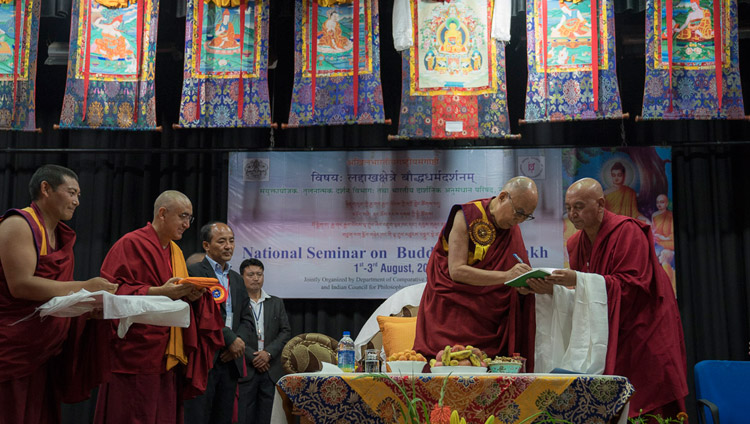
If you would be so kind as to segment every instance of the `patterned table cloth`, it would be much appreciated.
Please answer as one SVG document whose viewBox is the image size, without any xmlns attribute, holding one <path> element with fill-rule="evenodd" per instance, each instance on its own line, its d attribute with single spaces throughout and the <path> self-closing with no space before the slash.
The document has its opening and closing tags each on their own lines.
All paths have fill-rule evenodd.
<svg viewBox="0 0 750 424">
<path fill-rule="evenodd" d="M 377 375 L 350 374 L 346 375 L 293 374 L 280 378 L 277 391 L 307 420 L 314 423 L 391 423 L 404 422 L 400 415 L 400 408 L 406 409 L 406 403 L 415 397 L 424 400 L 429 411 L 438 401 L 445 382 L 445 396 L 442 404 L 456 410 L 469 423 L 484 423 L 490 415 L 495 415 L 497 423 L 519 423 L 535 414 L 547 417 L 546 411 L 553 417 L 576 423 L 606 423 L 618 418 L 635 390 L 627 378 L 618 376 L 527 374 L 489 374 L 466 376 L 419 374 L 411 376 Z M 407 397 L 403 396 L 402 389 L 406 391 Z"/>
</svg>

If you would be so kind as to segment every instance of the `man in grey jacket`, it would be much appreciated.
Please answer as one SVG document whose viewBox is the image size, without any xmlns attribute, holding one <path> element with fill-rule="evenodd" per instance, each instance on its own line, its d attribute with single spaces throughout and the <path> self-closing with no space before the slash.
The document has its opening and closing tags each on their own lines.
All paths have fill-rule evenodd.
<svg viewBox="0 0 750 424">
<path fill-rule="evenodd" d="M 225 347 L 216 354 L 212 368 L 209 372 L 205 394 L 185 402 L 185 424 L 215 424 L 224 423 L 229 424 L 233 423 L 235 397 L 239 378 L 244 376 L 244 352 L 253 330 L 252 314 L 249 305 L 249 300 L 242 277 L 235 271 L 231 270 L 229 262 L 233 256 L 234 246 L 234 235 L 230 227 L 220 222 L 210 222 L 201 228 L 202 245 L 207 255 L 202 261 L 188 266 L 189 276 L 217 278 L 227 292 L 228 298 L 219 306 L 226 325 L 223 330 Z"/>
<path fill-rule="evenodd" d="M 280 358 L 282 350 L 291 337 L 291 330 L 282 299 L 269 295 L 262 289 L 264 281 L 264 267 L 262 262 L 254 258 L 242 261 L 240 271 L 250 299 L 250 309 L 252 313 L 252 331 L 245 350 L 247 369 L 247 377 L 240 379 L 239 424 L 265 424 L 270 423 L 271 414 L 276 383 L 283 373 Z"/>
</svg>

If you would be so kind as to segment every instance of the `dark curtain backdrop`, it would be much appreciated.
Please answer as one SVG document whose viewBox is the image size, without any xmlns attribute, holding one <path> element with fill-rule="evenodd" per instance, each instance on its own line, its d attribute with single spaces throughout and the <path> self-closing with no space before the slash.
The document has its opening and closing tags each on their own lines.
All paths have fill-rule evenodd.
<svg viewBox="0 0 750 424">
<path fill-rule="evenodd" d="M 195 227 L 212 219 L 225 220 L 227 213 L 227 163 L 229 151 L 304 149 L 504 148 L 584 146 L 628 146 L 669 145 L 673 147 L 674 198 L 677 240 L 678 299 L 683 318 L 690 374 L 689 412 L 693 415 L 692 365 L 703 359 L 747 360 L 750 335 L 750 201 L 745 194 L 750 183 L 746 166 L 750 153 L 750 125 L 746 122 L 636 122 L 633 118 L 640 113 L 643 89 L 644 51 L 643 0 L 616 0 L 617 62 L 623 109 L 632 116 L 629 120 L 526 125 L 517 124 L 523 113 L 526 78 L 526 50 L 523 15 L 512 18 L 512 41 L 506 48 L 509 111 L 512 131 L 523 136 L 520 140 L 494 142 L 485 140 L 388 142 L 387 135 L 396 133 L 400 100 L 400 55 L 393 50 L 391 34 L 392 0 L 380 0 L 382 79 L 386 116 L 394 121 L 392 125 L 307 128 L 288 130 L 251 129 L 203 130 L 172 130 L 171 125 L 177 121 L 182 79 L 182 52 L 184 44 L 184 1 L 161 1 L 156 69 L 157 119 L 163 132 L 73 131 L 52 130 L 58 121 L 65 83 L 65 66 L 44 65 L 48 43 L 68 40 L 70 0 L 43 1 L 38 70 L 37 123 L 42 133 L 0 132 L 0 210 L 28 205 L 27 184 L 32 172 L 43 163 L 59 163 L 79 172 L 83 200 L 71 223 L 78 235 L 76 247 L 76 277 L 82 279 L 96 275 L 107 250 L 122 234 L 140 227 L 151 219 L 153 200 L 163 189 L 180 189 L 194 201 Z M 338 338 L 344 329 L 356 334 L 381 300 L 289 299 L 285 301 L 293 333 L 321 332 Z M 269 72 L 273 117 L 278 123 L 287 121 L 293 76 L 293 1 L 287 0 L 271 1 L 270 62 L 276 64 Z M 84 423 L 90 421 L 96 396 L 84 403 L 64 406 L 65 423 Z M 739 41 L 745 100 L 749 100 L 748 62 L 750 43 L 744 37 Z M 186 255 L 201 249 L 196 227 L 188 230 L 180 244 Z M 741 34 L 750 27 L 750 5 L 742 1 L 739 6 Z M 517 9 L 523 9 L 523 2 L 514 0 Z"/>
</svg>

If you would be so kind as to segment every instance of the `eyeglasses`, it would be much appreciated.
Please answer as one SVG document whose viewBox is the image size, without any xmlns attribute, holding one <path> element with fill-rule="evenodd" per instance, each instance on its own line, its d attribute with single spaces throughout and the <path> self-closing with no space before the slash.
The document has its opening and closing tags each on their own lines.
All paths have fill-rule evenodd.
<svg viewBox="0 0 750 424">
<path fill-rule="evenodd" d="M 182 221 L 186 221 L 190 224 L 192 224 L 194 221 L 195 217 L 189 213 L 185 212 L 182 213 L 177 215 L 180 220 Z M 166 209 L 167 211 L 169 210 L 167 209 Z"/>
<path fill-rule="evenodd" d="M 194 222 L 195 217 L 192 215 L 186 212 L 182 213 L 177 216 L 183 221 L 188 221 L 190 225 L 191 224 Z"/>
<path fill-rule="evenodd" d="M 529 221 L 535 219 L 535 217 L 531 214 L 526 214 L 516 209 L 513 203 L 510 193 L 507 193 L 509 199 L 511 203 L 511 205 L 514 211 L 514 215 L 518 218 L 522 218 L 522 222 L 525 221 Z"/>
</svg>

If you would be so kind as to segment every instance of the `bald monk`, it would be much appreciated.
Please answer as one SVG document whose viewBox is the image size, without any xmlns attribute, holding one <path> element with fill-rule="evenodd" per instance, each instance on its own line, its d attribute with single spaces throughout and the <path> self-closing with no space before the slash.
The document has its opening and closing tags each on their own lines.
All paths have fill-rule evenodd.
<svg viewBox="0 0 750 424">
<path fill-rule="evenodd" d="M 55 165 L 43 165 L 35 171 L 29 184 L 31 204 L 28 208 L 8 210 L 0 219 L 0 423 L 52 423 L 60 421 L 60 393 L 53 383 L 53 375 L 65 372 L 61 367 L 49 365 L 63 350 L 65 342 L 69 337 L 75 337 L 73 325 L 77 318 L 46 317 L 43 322 L 37 316 L 18 323 L 18 321 L 34 313 L 36 308 L 56 296 L 62 296 L 84 289 L 92 292 L 103 290 L 114 293 L 117 287 L 100 276 L 84 281 L 73 281 L 74 262 L 73 247 L 76 236 L 73 230 L 61 221 L 71 220 L 79 203 L 80 191 L 77 175 L 70 169 Z"/>
<path fill-rule="evenodd" d="M 107 383 L 100 385 L 94 422 L 111 424 L 124 423 L 183 423 L 183 400 L 201 394 L 206 388 L 207 377 L 215 352 L 224 344 L 221 330 L 224 326 L 219 307 L 206 290 L 187 284 L 177 284 L 178 279 L 188 276 L 183 253 L 173 241 L 180 240 L 193 221 L 192 204 L 182 192 L 170 190 L 162 193 L 155 201 L 153 221 L 146 226 L 125 235 L 113 245 L 102 264 L 101 275 L 120 285 L 117 294 L 128 295 L 160 295 L 189 302 L 191 306 L 190 327 L 182 329 L 134 323 L 122 340 L 115 335 L 116 324 L 112 326 L 112 376 Z"/>
<path fill-rule="evenodd" d="M 543 280 L 528 280 L 530 286 L 536 294 L 553 294 L 553 284 L 584 289 L 593 291 L 598 287 L 583 287 L 589 275 L 598 275 L 600 283 L 605 286 L 608 318 L 608 333 L 604 374 L 627 376 L 636 390 L 631 400 L 630 417 L 646 414 L 660 414 L 664 417 L 674 417 L 685 408 L 684 399 L 688 392 L 685 346 L 679 311 L 671 285 L 655 254 L 653 238 L 649 226 L 636 219 L 614 214 L 605 209 L 605 200 L 601 185 L 594 179 L 584 178 L 571 185 L 566 194 L 565 205 L 569 218 L 578 230 L 567 243 L 571 269 L 557 270 Z"/>
<path fill-rule="evenodd" d="M 521 336 L 521 303 L 516 291 L 502 284 L 530 270 L 526 250 L 517 224 L 533 218 L 532 214 L 537 205 L 538 195 L 535 183 L 526 177 L 515 177 L 507 182 L 498 196 L 453 206 L 429 259 L 427 269 L 427 284 L 421 300 L 418 314 L 414 349 L 425 355 L 436 356 L 436 352 L 448 345 L 460 344 L 478 347 L 491 356 L 519 352 Z M 518 255 L 524 263 L 518 261 L 513 254 Z"/>
<path fill-rule="evenodd" d="M 637 205 L 637 196 L 635 191 L 625 184 L 626 172 L 624 165 L 620 162 L 615 162 L 610 170 L 613 186 L 608 189 L 605 196 L 605 205 L 606 209 L 616 214 L 637 218 L 640 216 Z"/>
</svg>

